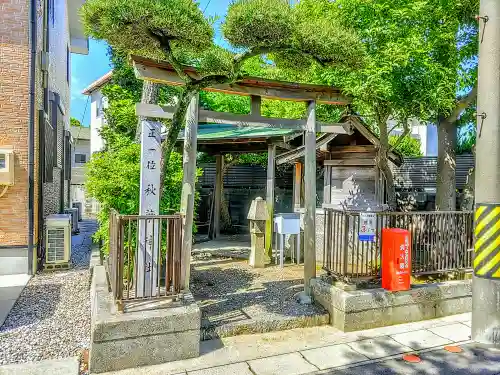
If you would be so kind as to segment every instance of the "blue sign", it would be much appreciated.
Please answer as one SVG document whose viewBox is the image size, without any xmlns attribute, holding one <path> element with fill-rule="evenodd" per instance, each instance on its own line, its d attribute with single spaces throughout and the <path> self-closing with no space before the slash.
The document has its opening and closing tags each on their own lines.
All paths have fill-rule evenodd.
<svg viewBox="0 0 500 375">
<path fill-rule="evenodd" d="M 362 235 L 360 234 L 358 238 L 359 238 L 359 241 L 370 242 L 375 242 L 375 235 Z"/>
<path fill-rule="evenodd" d="M 360 229 L 358 235 L 359 241 L 370 242 L 375 242 L 376 213 L 366 212 L 364 213 L 360 213 L 359 217 L 360 223 Z"/>
</svg>

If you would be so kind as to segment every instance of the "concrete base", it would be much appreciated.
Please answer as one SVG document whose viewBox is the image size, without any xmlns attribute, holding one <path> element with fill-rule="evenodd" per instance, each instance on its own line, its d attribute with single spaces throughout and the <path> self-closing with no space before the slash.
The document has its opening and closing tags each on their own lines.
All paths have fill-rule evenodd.
<svg viewBox="0 0 500 375">
<path fill-rule="evenodd" d="M 313 302 L 311 296 L 308 295 L 304 292 L 306 291 L 304 291 L 297 293 L 295 296 L 295 300 L 299 303 L 303 305 L 311 305 Z"/>
<path fill-rule="evenodd" d="M 201 312 L 191 296 L 187 293 L 181 302 L 141 303 L 125 313 L 118 312 L 114 303 L 112 295 L 109 290 L 104 266 L 96 265 L 93 270 L 91 293 L 91 343 L 89 365 L 90 373 L 99 373 L 175 361 L 199 356 Z"/>
<path fill-rule="evenodd" d="M 11 247 L 13 248 L 2 247 L 0 250 L 0 276 L 2 275 L 29 274 L 29 264 L 28 251 L 27 247 Z"/>
<path fill-rule="evenodd" d="M 460 313 L 470 312 L 472 307 L 472 297 L 471 280 L 446 282 L 415 286 L 410 291 L 394 292 L 389 292 L 383 289 L 375 289 L 347 291 L 332 285 L 320 279 L 313 279 L 311 283 L 314 300 L 328 310 L 330 314 L 330 323 L 335 327 L 345 332 L 367 329 L 437 318 Z"/>
<path fill-rule="evenodd" d="M 473 281 L 473 297 L 472 324 L 471 328 L 472 332 L 472 339 L 481 344 L 491 347 L 500 348 L 500 312 L 498 307 L 500 303 L 500 281 L 493 279 L 487 279 L 474 276 Z"/>
</svg>

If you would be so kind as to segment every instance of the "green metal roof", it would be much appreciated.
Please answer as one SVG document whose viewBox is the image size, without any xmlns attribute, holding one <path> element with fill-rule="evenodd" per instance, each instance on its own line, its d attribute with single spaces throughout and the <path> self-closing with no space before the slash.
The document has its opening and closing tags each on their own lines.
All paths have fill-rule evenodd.
<svg viewBox="0 0 500 375">
<path fill-rule="evenodd" d="M 249 139 L 270 138 L 279 137 L 295 133 L 298 130 L 290 129 L 255 127 L 240 127 L 229 124 L 199 124 L 198 129 L 198 141 L 209 140 L 240 139 Z M 184 134 L 183 132 L 179 135 L 179 139 L 184 139 Z"/>
</svg>

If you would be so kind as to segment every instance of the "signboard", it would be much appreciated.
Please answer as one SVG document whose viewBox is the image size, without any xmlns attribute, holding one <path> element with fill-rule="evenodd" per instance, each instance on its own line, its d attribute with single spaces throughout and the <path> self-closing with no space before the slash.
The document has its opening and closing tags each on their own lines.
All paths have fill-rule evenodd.
<svg viewBox="0 0 500 375">
<path fill-rule="evenodd" d="M 375 241 L 376 219 L 376 214 L 369 212 L 360 213 L 360 227 L 358 235 L 360 241 L 373 242 Z"/>
<path fill-rule="evenodd" d="M 150 121 L 142 121 L 141 128 L 141 160 L 140 183 L 140 199 L 139 214 L 142 216 L 151 216 L 159 214 L 160 197 L 161 151 L 161 123 Z M 137 297 L 145 297 L 150 296 L 157 290 L 158 266 L 157 262 L 159 246 L 159 220 L 140 220 L 138 231 L 139 245 L 139 250 L 137 258 Z"/>
</svg>

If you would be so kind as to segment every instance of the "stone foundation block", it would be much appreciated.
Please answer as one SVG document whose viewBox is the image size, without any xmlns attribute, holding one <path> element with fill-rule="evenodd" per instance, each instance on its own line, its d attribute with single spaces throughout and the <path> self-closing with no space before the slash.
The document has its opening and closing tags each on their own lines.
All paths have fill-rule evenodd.
<svg viewBox="0 0 500 375">
<path fill-rule="evenodd" d="M 91 294 L 91 343 L 89 363 L 89 368 L 92 373 L 99 373 L 162 363 L 191 358 L 199 356 L 201 313 L 199 308 L 188 293 L 180 302 L 170 302 L 166 305 L 159 302 L 144 304 L 124 312 L 118 312 L 109 289 L 105 270 L 103 266 L 95 266 L 92 279 Z"/>
<path fill-rule="evenodd" d="M 471 280 L 456 281 L 414 286 L 410 291 L 390 292 L 383 289 L 355 290 L 345 290 L 320 279 L 314 279 L 311 284 L 315 301 L 321 304 L 330 314 L 330 324 L 345 332 L 367 329 L 437 318 L 450 315 L 471 312 Z"/>
</svg>

